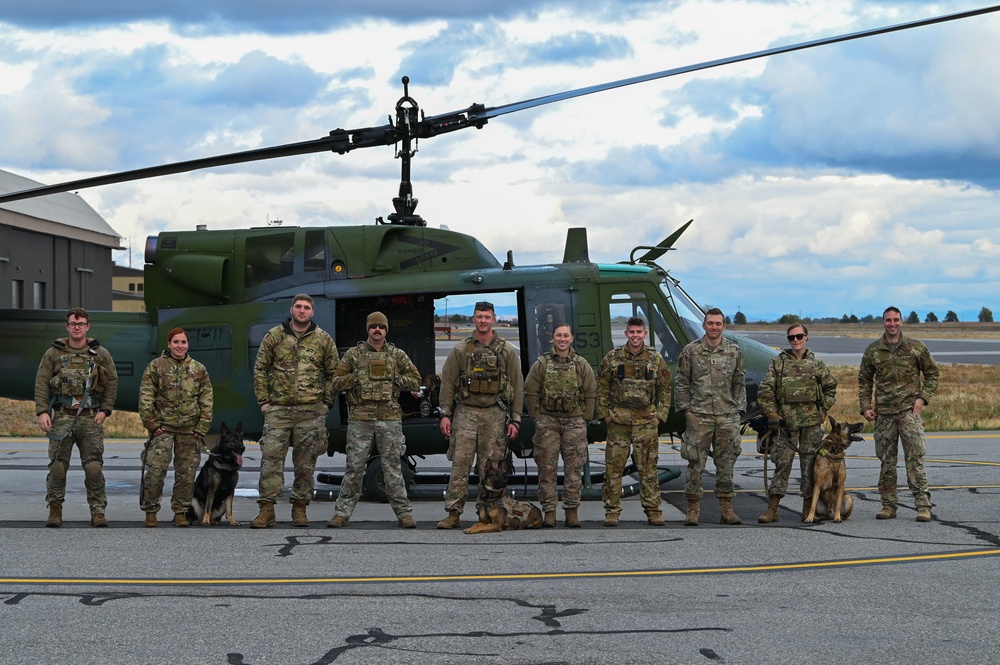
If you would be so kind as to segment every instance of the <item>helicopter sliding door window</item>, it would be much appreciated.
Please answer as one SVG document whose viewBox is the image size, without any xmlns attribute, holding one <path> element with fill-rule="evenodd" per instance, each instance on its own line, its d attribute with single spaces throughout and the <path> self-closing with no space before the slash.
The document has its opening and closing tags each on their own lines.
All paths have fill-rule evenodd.
<svg viewBox="0 0 1000 665">
<path fill-rule="evenodd" d="M 552 345 L 552 334 L 555 326 L 567 322 L 575 329 L 579 327 L 574 320 L 572 294 L 565 289 L 555 288 L 540 288 L 530 287 L 524 289 L 525 310 L 528 320 L 521 322 L 525 329 L 528 345 L 528 357 L 533 360 L 549 350 Z"/>
<path fill-rule="evenodd" d="M 295 237 L 293 232 L 283 232 L 281 233 L 264 233 L 260 235 L 251 236 L 246 239 L 245 252 L 245 287 L 250 287 L 293 275 L 294 265 L 294 241 Z"/>
</svg>

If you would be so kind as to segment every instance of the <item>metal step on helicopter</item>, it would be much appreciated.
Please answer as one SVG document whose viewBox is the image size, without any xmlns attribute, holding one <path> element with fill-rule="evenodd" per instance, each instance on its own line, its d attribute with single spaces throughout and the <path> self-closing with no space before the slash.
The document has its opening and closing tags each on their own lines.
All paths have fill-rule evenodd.
<svg viewBox="0 0 1000 665">
<path fill-rule="evenodd" d="M 431 226 L 417 214 L 410 167 L 419 141 L 469 128 L 481 129 L 500 116 L 601 92 L 751 60 L 998 12 L 1000 5 L 767 49 L 491 107 L 480 104 L 428 117 L 410 94 L 408 77 L 402 77 L 403 93 L 386 125 L 336 130 L 318 139 L 121 172 L 0 194 L 0 204 L 53 194 L 228 165 L 324 152 L 343 154 L 364 148 L 395 145 L 402 174 L 392 213 L 368 225 L 315 227 L 273 226 L 235 230 L 168 230 L 147 238 L 144 255 L 145 313 L 90 312 L 93 329 L 114 356 L 120 379 L 117 409 L 136 410 L 141 371 L 165 347 L 167 331 L 178 325 L 189 331 L 190 353 L 209 368 L 215 392 L 215 423 L 241 421 L 249 438 L 259 437 L 264 423 L 253 393 L 252 369 L 259 344 L 267 330 L 286 318 L 291 296 L 302 291 L 316 298 L 315 322 L 334 336 L 344 350 L 357 339 L 368 313 L 376 309 L 388 315 L 391 341 L 407 352 L 425 378 L 419 397 L 401 396 L 407 445 L 404 469 L 408 485 L 420 484 L 415 460 L 447 451 L 447 443 L 438 428 L 435 382 L 440 362 L 457 340 L 437 340 L 437 307 L 448 298 L 507 299 L 516 305 L 517 329 L 511 329 L 524 372 L 548 349 L 553 325 L 567 321 L 575 328 L 575 349 L 595 367 L 612 347 L 623 343 L 624 321 L 635 315 L 649 323 L 649 342 L 673 366 L 682 347 L 702 335 L 703 310 L 661 263 L 692 222 L 687 222 L 656 246 L 635 246 L 627 260 L 612 264 L 591 262 L 585 228 L 569 228 L 561 262 L 520 266 L 509 250 L 503 263 L 474 236 Z M 38 360 L 53 339 L 64 334 L 63 311 L 0 310 L 0 334 L 7 342 L 0 350 L 0 396 L 29 399 Z M 758 415 L 757 389 L 775 350 L 727 331 L 745 353 L 748 406 L 745 422 Z M 343 398 L 328 416 L 329 454 L 345 450 L 347 416 Z M 376 498 L 384 498 L 380 459 L 371 458 L 365 480 L 366 492 Z M 526 416 L 519 439 L 512 444 L 515 455 L 529 456 L 533 426 Z M 684 431 L 684 418 L 674 411 L 660 426 L 661 435 L 678 436 Z M 587 430 L 591 442 L 605 439 L 604 424 L 592 421 Z M 680 474 L 675 467 L 661 472 L 661 483 Z M 339 477 L 319 475 L 320 483 L 339 484 Z M 598 472 L 587 478 L 588 487 L 601 484 Z"/>
</svg>

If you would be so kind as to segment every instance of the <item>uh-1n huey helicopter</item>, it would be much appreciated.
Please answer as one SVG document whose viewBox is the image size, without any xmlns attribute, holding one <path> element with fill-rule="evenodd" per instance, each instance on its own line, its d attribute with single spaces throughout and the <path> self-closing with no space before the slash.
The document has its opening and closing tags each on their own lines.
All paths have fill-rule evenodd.
<svg viewBox="0 0 1000 665">
<path fill-rule="evenodd" d="M 359 339 L 368 313 L 378 308 L 388 316 L 391 340 L 408 353 L 427 380 L 420 398 L 402 395 L 410 481 L 417 457 L 442 453 L 447 449 L 434 412 L 438 349 L 449 350 L 456 342 L 435 340 L 435 302 L 450 297 L 505 298 L 517 303 L 517 344 L 524 372 L 549 346 L 553 324 L 567 321 L 575 328 L 575 349 L 595 366 L 620 339 L 626 317 L 638 316 L 649 322 L 649 342 L 673 365 L 682 346 L 701 336 L 702 310 L 658 260 L 673 247 L 691 221 L 656 246 L 638 246 L 621 263 L 601 264 L 590 261 L 585 228 L 569 228 L 562 261 L 554 264 L 518 266 L 509 251 L 503 264 L 473 236 L 430 226 L 418 215 L 409 172 L 417 141 L 471 127 L 480 128 L 501 115 L 629 85 L 754 59 L 1000 11 L 996 6 L 764 50 L 493 107 L 478 104 L 445 114 L 425 116 L 409 93 L 407 77 L 403 78 L 404 91 L 388 124 L 351 130 L 337 129 L 318 139 L 106 175 L 0 195 L 0 204 L 45 195 L 244 162 L 329 151 L 341 154 L 361 148 L 396 145 L 402 173 L 393 213 L 371 225 L 319 227 L 274 226 L 236 230 L 165 231 L 146 240 L 144 276 L 146 313 L 90 312 L 95 332 L 114 356 L 120 379 L 118 409 L 135 410 L 142 369 L 165 345 L 167 331 L 178 325 L 189 331 L 191 353 L 209 368 L 215 390 L 215 423 L 242 421 L 249 436 L 259 436 L 264 422 L 253 394 L 252 370 L 258 346 L 267 330 L 287 317 L 291 296 L 302 291 L 316 298 L 315 322 L 331 333 L 343 349 Z M 32 394 L 36 364 L 53 338 L 63 335 L 63 311 L 0 310 L 0 333 L 7 343 L 0 349 L 1 395 L 22 399 Z M 756 392 L 775 350 L 734 334 L 746 357 L 749 419 L 757 414 Z M 331 453 L 344 450 L 347 409 L 342 401 L 327 417 Z M 520 438 L 512 444 L 517 455 L 529 451 L 533 427 L 526 417 Z M 379 495 L 380 460 L 373 458 L 365 481 L 369 492 Z M 660 434 L 681 434 L 685 419 L 672 411 Z M 588 427 L 591 441 L 604 440 L 604 423 L 594 422 Z"/>
</svg>

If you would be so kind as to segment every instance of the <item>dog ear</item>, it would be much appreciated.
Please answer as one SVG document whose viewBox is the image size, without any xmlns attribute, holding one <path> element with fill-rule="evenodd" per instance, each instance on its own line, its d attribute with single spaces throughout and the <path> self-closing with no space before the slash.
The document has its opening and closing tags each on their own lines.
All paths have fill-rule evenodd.
<svg viewBox="0 0 1000 665">
<path fill-rule="evenodd" d="M 225 436 L 229 433 L 229 429 L 226 423 L 224 422 L 223 422 L 220 427 L 219 434 L 220 432 L 220 437 L 224 437 Z"/>
<path fill-rule="evenodd" d="M 488 459 L 487 459 L 484 465 L 484 473 L 489 473 L 493 468 L 492 459 L 490 458 Z"/>
<path fill-rule="evenodd" d="M 241 420 L 240 420 L 237 425 L 235 431 L 240 438 L 242 438 L 243 434 L 243 424 Z"/>
<path fill-rule="evenodd" d="M 838 427 L 838 423 L 837 422 L 832 415 L 828 416 L 828 417 L 831 427 L 831 431 L 835 431 Z"/>
</svg>

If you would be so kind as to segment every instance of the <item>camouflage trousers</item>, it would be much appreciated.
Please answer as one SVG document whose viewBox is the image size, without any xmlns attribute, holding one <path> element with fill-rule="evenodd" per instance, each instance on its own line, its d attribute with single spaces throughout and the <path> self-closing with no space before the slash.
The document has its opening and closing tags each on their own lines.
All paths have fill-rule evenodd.
<svg viewBox="0 0 1000 665">
<path fill-rule="evenodd" d="M 898 442 L 902 442 L 908 486 L 913 495 L 916 508 L 932 506 L 924 462 L 926 447 L 921 416 L 910 411 L 905 411 L 897 414 L 881 415 L 876 418 L 874 433 L 876 456 L 881 460 L 881 469 L 878 484 L 882 505 L 897 507 L 898 502 L 897 491 L 897 482 Z"/>
<path fill-rule="evenodd" d="M 366 421 L 351 420 L 348 425 L 346 447 L 346 467 L 335 509 L 335 514 L 350 518 L 360 498 L 367 460 L 374 444 L 381 458 L 386 494 L 393 510 L 399 519 L 413 514 L 407 494 L 401 468 L 401 459 L 405 451 L 405 441 L 400 420 L 388 420 Z"/>
<path fill-rule="evenodd" d="M 494 465 L 499 463 L 504 456 L 506 445 L 506 414 L 499 406 L 477 407 L 457 405 L 452 422 L 452 433 L 447 457 L 452 463 L 451 473 L 445 499 L 445 510 L 462 512 L 468 496 L 468 478 L 475 458 L 480 480 L 480 497 L 482 493 L 482 481 L 485 476 L 484 466 L 488 458 Z"/>
<path fill-rule="evenodd" d="M 538 472 L 538 497 L 544 512 L 555 512 L 558 499 L 557 490 L 558 462 L 561 454 L 563 460 L 564 478 L 562 499 L 564 508 L 578 508 L 580 503 L 583 469 L 588 454 L 586 423 L 582 417 L 559 417 L 540 415 L 536 423 L 536 429 L 533 441 L 533 456 Z"/>
<path fill-rule="evenodd" d="M 166 432 L 153 438 L 147 445 L 142 453 L 146 466 L 144 481 L 145 490 L 141 498 L 141 509 L 145 512 L 158 512 L 161 507 L 160 501 L 162 496 L 164 482 L 172 456 L 174 464 L 174 481 L 171 499 L 171 508 L 173 513 L 186 512 L 191 503 L 193 496 L 195 479 L 200 461 L 200 448 L 198 440 L 190 433 L 180 433 Z"/>
<path fill-rule="evenodd" d="M 65 500 L 67 472 L 71 461 L 72 448 L 75 443 L 79 450 L 81 465 L 84 471 L 84 483 L 91 514 L 104 513 L 107 505 L 106 486 L 103 472 L 104 428 L 93 420 L 93 416 L 74 416 L 55 410 L 52 420 L 52 426 L 48 434 L 49 471 L 46 480 L 46 502 L 62 504 Z"/>
<path fill-rule="evenodd" d="M 787 484 L 798 448 L 800 475 L 800 490 L 803 497 L 811 497 L 813 490 L 813 468 L 816 455 L 820 447 L 823 436 L 822 425 L 815 425 L 798 428 L 780 429 L 772 444 L 770 459 L 774 464 L 774 475 L 768 487 L 768 496 L 784 497 L 787 492 Z"/>
<path fill-rule="evenodd" d="M 701 414 L 688 411 L 686 415 L 686 428 L 682 438 L 681 453 L 682 458 L 688 461 L 688 470 L 685 488 L 685 498 L 691 500 L 699 500 L 703 497 L 702 478 L 710 451 L 716 468 L 715 496 L 721 498 L 733 498 L 735 494 L 733 479 L 734 466 L 741 452 L 741 446 L 738 413 L 719 415 Z"/>
<path fill-rule="evenodd" d="M 288 448 L 292 446 L 292 460 L 294 472 L 294 478 L 289 501 L 310 501 L 313 496 L 316 460 L 328 447 L 328 437 L 325 421 L 328 410 L 323 403 L 311 405 L 295 406 L 270 405 L 266 411 L 263 432 L 260 442 L 261 454 L 261 463 L 259 485 L 259 501 L 276 502 L 284 487 L 284 463 Z"/>
<path fill-rule="evenodd" d="M 659 441 L 656 423 L 644 423 L 631 425 L 612 422 L 607 424 L 607 437 L 605 457 L 606 465 L 604 480 L 602 487 L 602 497 L 606 514 L 619 515 L 622 511 L 621 501 L 623 472 L 629 457 L 630 448 L 637 468 L 640 486 L 640 503 L 647 514 L 651 511 L 660 511 L 661 498 L 657 472 Z"/>
</svg>

